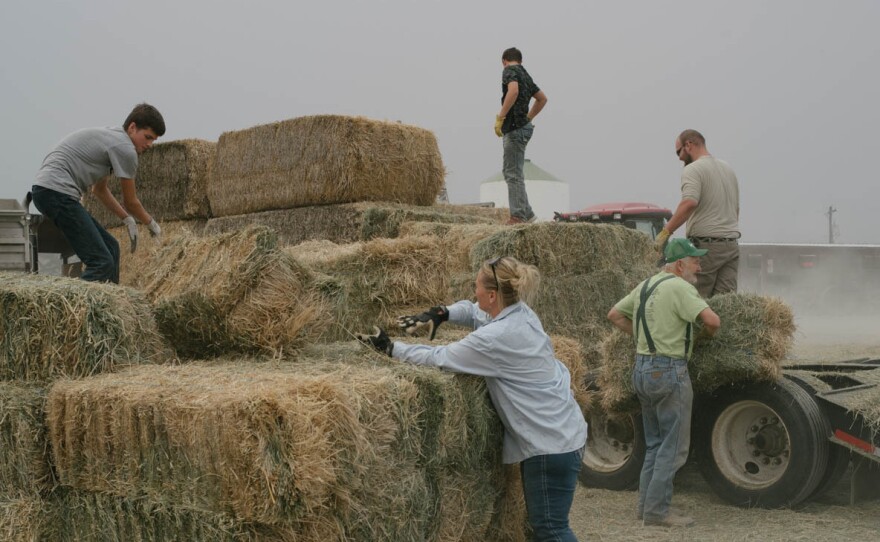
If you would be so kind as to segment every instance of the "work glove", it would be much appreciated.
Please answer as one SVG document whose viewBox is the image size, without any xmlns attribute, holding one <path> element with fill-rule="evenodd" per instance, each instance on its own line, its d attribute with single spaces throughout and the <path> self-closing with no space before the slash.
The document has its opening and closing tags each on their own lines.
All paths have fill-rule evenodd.
<svg viewBox="0 0 880 542">
<path fill-rule="evenodd" d="M 152 237 L 156 238 L 160 237 L 162 231 L 160 225 L 153 218 L 149 224 L 148 223 L 148 228 Z"/>
<path fill-rule="evenodd" d="M 663 256 L 664 251 L 669 239 L 670 235 L 669 231 L 664 228 L 660 232 L 657 236 L 654 243 L 655 249 Z"/>
<path fill-rule="evenodd" d="M 136 222 L 134 218 L 129 215 L 123 221 L 128 230 L 128 234 L 130 239 L 131 253 L 134 253 L 137 247 L 138 235 L 138 230 Z"/>
<path fill-rule="evenodd" d="M 499 137 L 503 137 L 502 128 L 504 121 L 506 117 L 502 116 L 496 116 L 495 124 L 494 126 L 495 134 Z"/>
<path fill-rule="evenodd" d="M 386 332 L 381 327 L 374 326 L 374 334 L 370 335 L 360 334 L 356 334 L 356 338 L 361 342 L 372 347 L 377 351 L 385 354 L 390 357 L 392 356 L 393 344 Z"/>
<path fill-rule="evenodd" d="M 449 312 L 445 306 L 435 306 L 418 315 L 406 316 L 399 316 L 397 319 L 398 326 L 408 334 L 412 335 L 417 333 L 427 326 L 430 336 L 430 340 L 434 339 L 437 329 L 441 324 L 449 319 Z"/>
</svg>

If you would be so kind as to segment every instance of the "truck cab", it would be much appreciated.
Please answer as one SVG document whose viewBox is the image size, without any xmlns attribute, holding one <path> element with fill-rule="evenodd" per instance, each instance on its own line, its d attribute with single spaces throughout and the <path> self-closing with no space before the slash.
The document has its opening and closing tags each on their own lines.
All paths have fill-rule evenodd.
<svg viewBox="0 0 880 542">
<path fill-rule="evenodd" d="M 579 211 L 562 213 L 554 212 L 554 220 L 558 222 L 583 222 L 619 224 L 643 232 L 653 240 L 673 214 L 670 210 L 650 203 L 643 203 L 613 202 L 589 206 Z"/>
</svg>

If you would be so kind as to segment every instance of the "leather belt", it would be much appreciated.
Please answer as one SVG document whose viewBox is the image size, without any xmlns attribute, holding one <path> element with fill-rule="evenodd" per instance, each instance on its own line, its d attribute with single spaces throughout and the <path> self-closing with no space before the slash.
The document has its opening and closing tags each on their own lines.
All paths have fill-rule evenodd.
<svg viewBox="0 0 880 542">
<path fill-rule="evenodd" d="M 704 237 L 689 237 L 688 239 L 692 241 L 692 242 L 713 243 L 734 242 L 738 240 L 738 238 L 726 238 Z"/>
</svg>

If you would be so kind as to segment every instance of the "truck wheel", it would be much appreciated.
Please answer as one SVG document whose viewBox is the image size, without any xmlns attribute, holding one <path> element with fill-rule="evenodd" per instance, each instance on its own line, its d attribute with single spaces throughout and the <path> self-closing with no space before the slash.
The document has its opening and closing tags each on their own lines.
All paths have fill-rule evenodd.
<svg viewBox="0 0 880 542">
<path fill-rule="evenodd" d="M 629 414 L 609 415 L 595 408 L 588 416 L 589 433 L 583 457 L 579 478 L 580 482 L 587 487 L 617 490 L 626 490 L 638 487 L 639 478 L 645 454 L 645 446 L 641 414 Z"/>
<path fill-rule="evenodd" d="M 708 412 L 700 420 L 696 437 L 700 469 L 707 482 L 720 497 L 737 506 L 772 508 L 793 506 L 810 496 L 820 483 L 828 465 L 829 443 L 826 432 L 827 423 L 817 405 L 805 390 L 786 378 L 773 383 L 759 383 L 717 391 L 707 404 Z"/>
</svg>

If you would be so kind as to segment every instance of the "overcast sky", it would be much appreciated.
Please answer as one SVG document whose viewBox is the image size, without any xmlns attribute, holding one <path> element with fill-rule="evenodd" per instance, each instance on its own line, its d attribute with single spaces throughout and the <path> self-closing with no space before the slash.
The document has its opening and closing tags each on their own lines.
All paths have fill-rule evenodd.
<svg viewBox="0 0 880 542">
<path fill-rule="evenodd" d="M 82 127 L 119 125 L 136 102 L 147 101 L 162 110 L 168 129 L 161 142 L 191 137 L 216 141 L 222 132 L 312 114 L 362 115 L 420 126 L 435 132 L 448 173 L 447 184 L 452 203 L 478 202 L 480 182 L 501 170 L 502 144 L 493 132 L 494 117 L 500 107 L 501 51 L 513 45 L 523 50 L 525 66 L 550 99 L 539 119 L 526 157 L 570 184 L 571 209 L 613 200 L 647 201 L 673 208 L 678 203 L 681 163 L 673 156 L 675 136 L 687 127 L 704 133 L 710 153 L 731 163 L 740 180 L 742 240 L 753 242 L 827 242 L 827 207 L 834 205 L 839 243 L 880 243 L 878 154 L 880 150 L 880 0 L 728 0 L 509 2 L 396 0 L 297 2 L 289 1 L 157 0 L 137 3 L 120 0 L 4 0 L 0 6 L 0 109 L 2 113 L 0 197 L 22 198 L 46 153 L 65 135 Z"/>
</svg>

